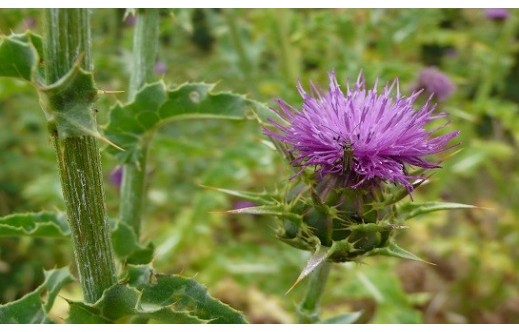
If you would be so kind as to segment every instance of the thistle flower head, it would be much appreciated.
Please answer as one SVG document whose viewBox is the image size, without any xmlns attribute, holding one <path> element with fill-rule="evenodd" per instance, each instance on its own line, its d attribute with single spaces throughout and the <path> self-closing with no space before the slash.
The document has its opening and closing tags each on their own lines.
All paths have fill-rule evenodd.
<svg viewBox="0 0 519 332">
<path fill-rule="evenodd" d="M 324 91 L 312 84 L 310 95 L 299 84 L 298 89 L 303 99 L 302 109 L 298 110 L 281 100 L 276 101 L 281 109 L 277 113 L 285 122 L 272 122 L 278 131 L 266 129 L 265 133 L 272 138 L 288 146 L 288 151 L 294 158 L 291 164 L 296 167 L 314 167 L 319 177 L 335 176 L 343 180 L 344 186 L 355 188 L 366 186 L 378 185 L 382 182 L 400 183 L 412 192 L 412 182 L 416 177 L 410 176 L 406 170 L 406 165 L 429 169 L 439 167 L 425 158 L 447 149 L 447 143 L 459 133 L 452 132 L 434 137 L 434 133 L 440 128 L 430 131 L 424 128 L 431 120 L 445 116 L 441 114 L 433 114 L 434 108 L 429 101 L 417 110 L 412 107 L 420 92 L 417 92 L 408 97 L 402 96 L 399 91 L 398 80 L 387 86 L 379 94 L 376 83 L 373 88 L 366 90 L 364 76 L 360 75 L 353 88 L 348 87 L 346 93 L 341 90 L 333 71 L 329 75 L 330 82 L 328 91 Z"/>
<path fill-rule="evenodd" d="M 110 181 L 115 187 L 120 188 L 122 183 L 123 172 L 123 168 L 121 166 L 117 166 L 111 171 L 110 176 Z"/>
<path fill-rule="evenodd" d="M 157 61 L 154 68 L 155 73 L 159 74 L 163 74 L 167 72 L 167 66 L 164 62 L 160 61 Z"/>
<path fill-rule="evenodd" d="M 445 74 L 439 70 L 433 67 L 429 67 L 422 70 L 418 76 L 418 80 L 414 87 L 414 90 L 419 90 L 423 89 L 427 94 L 432 94 L 440 101 L 442 101 L 449 97 L 453 92 L 455 88 L 449 77 Z"/>
<path fill-rule="evenodd" d="M 490 20 L 497 21 L 503 21 L 507 19 L 509 15 L 509 13 L 507 9 L 503 8 L 487 8 L 489 9 L 485 9 L 485 17 Z"/>
</svg>

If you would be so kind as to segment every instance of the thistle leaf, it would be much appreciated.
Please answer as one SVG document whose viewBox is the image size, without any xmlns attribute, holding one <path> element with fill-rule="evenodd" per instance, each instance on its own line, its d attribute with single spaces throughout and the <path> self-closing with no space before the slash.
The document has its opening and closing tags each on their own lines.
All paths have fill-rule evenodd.
<svg viewBox="0 0 519 332">
<path fill-rule="evenodd" d="M 150 139 L 152 133 L 162 125 L 171 121 L 195 119 L 221 119 L 242 120 L 249 119 L 254 114 L 266 118 L 274 113 L 264 105 L 243 96 L 226 92 L 214 93 L 213 91 L 215 84 L 195 83 L 184 84 L 172 89 L 167 89 L 163 81 L 145 85 L 136 95 L 134 100 L 126 104 L 119 104 L 112 108 L 110 115 L 110 121 L 105 131 L 107 138 L 126 151 L 118 151 L 113 148 L 109 148 L 109 152 L 116 156 L 122 164 L 135 162 L 140 158 L 142 144 Z"/>
<path fill-rule="evenodd" d="M 129 265 L 125 284 L 115 285 L 105 291 L 102 297 L 94 304 L 69 301 L 70 307 L 70 312 L 67 322 L 72 323 L 98 323 L 125 322 L 131 320 L 149 320 L 162 323 L 246 323 L 244 317 L 237 311 L 209 295 L 206 288 L 193 279 L 172 275 L 155 274 L 149 266 L 142 265 L 136 266 Z"/>
<path fill-rule="evenodd" d="M 135 288 L 125 285 L 118 284 L 113 286 L 105 291 L 100 299 L 94 304 L 90 304 L 82 302 L 77 302 L 69 301 L 70 308 L 69 315 L 66 322 L 75 324 L 82 323 L 107 323 L 116 322 L 123 319 L 135 318 L 140 319 L 151 319 L 163 323 L 204 323 L 205 321 L 201 320 L 187 312 L 181 312 L 167 306 L 159 306 L 156 308 L 143 308 L 140 303 L 141 292 Z"/>
<path fill-rule="evenodd" d="M 0 306 L 0 324 L 9 324 L 13 323 L 22 324 L 47 323 L 52 323 L 52 321 L 47 315 L 51 308 L 57 295 L 63 286 L 72 281 L 73 279 L 67 267 L 45 271 L 44 270 L 45 280 L 38 288 L 15 301 Z M 42 295 L 47 291 L 47 300 L 42 302 Z"/>
<path fill-rule="evenodd" d="M 78 60 L 68 73 L 57 81 L 48 86 L 39 84 L 37 91 L 40 99 L 40 104 L 46 116 L 50 128 L 55 128 L 61 138 L 84 136 L 92 136 L 100 138 L 95 118 L 94 103 L 97 97 L 98 90 L 95 86 L 92 73 L 86 71 L 81 68 L 81 59 Z"/>
<path fill-rule="evenodd" d="M 0 77 L 12 77 L 30 81 L 32 77 L 39 60 L 37 49 L 30 43 L 33 39 L 41 44 L 41 39 L 35 35 L 27 33 L 22 35 L 12 35 L 8 37 L 4 36 L 0 38 Z"/>
<path fill-rule="evenodd" d="M 53 237 L 66 238 L 71 234 L 67 223 L 65 214 L 61 213 L 45 212 L 39 212 L 37 213 L 25 213 L 8 215 L 0 218 L 0 237 L 5 236 L 21 236 L 44 237 Z"/>
<path fill-rule="evenodd" d="M 146 285 L 143 289 L 141 302 L 143 306 L 150 307 L 157 305 L 167 306 L 171 305 L 177 310 L 188 312 L 195 316 L 199 319 L 210 323 L 227 324 L 247 323 L 242 314 L 234 309 L 209 295 L 206 287 L 202 285 L 192 278 L 188 278 L 175 275 L 164 275 L 158 274 L 153 276 L 154 282 Z"/>
<path fill-rule="evenodd" d="M 119 222 L 112 233 L 112 240 L 114 251 L 118 258 L 130 264 L 147 264 L 151 262 L 153 258 L 154 250 L 153 244 L 143 245 L 139 242 L 134 230 L 129 225 Z"/>
</svg>

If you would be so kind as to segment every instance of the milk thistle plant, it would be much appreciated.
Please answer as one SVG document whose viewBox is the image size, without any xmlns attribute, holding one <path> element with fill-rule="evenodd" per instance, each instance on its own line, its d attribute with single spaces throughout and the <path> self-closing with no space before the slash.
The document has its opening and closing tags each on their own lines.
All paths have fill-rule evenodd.
<svg viewBox="0 0 519 332">
<path fill-rule="evenodd" d="M 395 232 L 405 227 L 403 222 L 415 216 L 438 210 L 472 207 L 455 203 L 403 201 L 428 178 L 427 170 L 439 167 L 433 156 L 455 146 L 451 141 L 458 132 L 439 133 L 443 127 L 428 129 L 432 121 L 446 116 L 436 112 L 431 99 L 417 109 L 414 105 L 420 90 L 408 96 L 401 95 L 397 81 L 380 89 L 376 85 L 367 91 L 363 75 L 345 92 L 340 87 L 333 72 L 329 73 L 330 83 L 327 91 L 312 85 L 309 93 L 297 86 L 304 101 L 300 110 L 279 99 L 277 111 L 273 111 L 261 103 L 230 92 L 214 92 L 214 84 L 186 83 L 172 86 L 154 76 L 165 71 L 168 66 L 157 62 L 160 14 L 158 9 L 134 10 L 127 13 L 135 27 L 127 100 L 115 103 L 109 112 L 109 122 L 100 129 L 97 123 L 97 100 L 107 94 L 121 92 L 104 90 L 96 85 L 90 31 L 90 12 L 85 9 L 45 9 L 43 13 L 44 27 L 42 36 L 29 32 L 0 37 L 0 76 L 26 81 L 36 90 L 55 152 L 66 212 L 44 211 L 8 215 L 0 218 L 0 236 L 40 237 L 70 239 L 76 274 L 65 267 L 45 271 L 43 284 L 21 298 L 0 306 L 0 323 L 40 323 L 63 322 L 50 313 L 62 287 L 77 280 L 84 297 L 79 300 L 66 299 L 69 307 L 65 323 L 248 323 L 243 314 L 210 295 L 208 290 L 194 278 L 159 273 L 153 268 L 154 244 L 141 242 L 142 221 L 145 217 L 147 166 L 154 135 L 163 123 L 202 119 L 235 120 L 260 120 L 266 134 L 294 169 L 293 177 L 278 181 L 284 184 L 277 192 L 260 194 L 223 189 L 217 189 L 256 204 L 238 207 L 231 213 L 247 213 L 273 216 L 278 220 L 277 237 L 291 246 L 310 252 L 310 258 L 293 287 L 308 275 L 307 291 L 296 312 L 300 323 L 344 323 L 354 321 L 358 314 L 347 314 L 323 320 L 319 316 L 319 302 L 324 292 L 327 277 L 332 264 L 360 260 L 367 256 L 384 255 L 420 260 L 417 256 L 399 247 L 394 240 Z M 121 165 L 112 175 L 112 181 L 120 190 L 119 215 L 109 219 L 105 204 L 100 145 Z M 237 38 L 233 15 L 226 16 L 232 34 Z"/>
<path fill-rule="evenodd" d="M 379 90 L 377 82 L 371 89 L 366 89 L 365 79 L 361 73 L 354 85 L 343 92 L 333 71 L 329 73 L 329 89 L 325 90 L 313 84 L 309 93 L 299 84 L 297 88 L 303 100 L 301 110 L 278 99 L 277 119 L 270 119 L 263 130 L 294 169 L 294 174 L 283 189 L 273 194 L 257 194 L 226 191 L 230 194 L 254 201 L 258 206 L 234 210 L 231 213 L 250 213 L 276 216 L 279 221 L 277 232 L 278 238 L 296 248 L 310 251 L 312 255 L 293 287 L 306 276 L 311 275 L 306 294 L 298 309 L 299 322 L 306 323 L 319 321 L 318 302 L 323 290 L 331 263 L 358 261 L 367 256 L 384 255 L 420 260 L 417 256 L 399 247 L 394 240 L 395 232 L 405 227 L 402 222 L 417 215 L 439 210 L 470 207 L 462 204 L 433 202 L 423 203 L 410 202 L 399 204 L 427 179 L 427 170 L 441 167 L 430 157 L 456 146 L 450 141 L 458 135 L 457 131 L 438 133 L 447 123 L 433 129 L 425 128 L 434 120 L 444 118 L 446 114 L 436 112 L 430 96 L 425 104 L 415 109 L 415 102 L 422 89 L 406 97 L 400 93 L 398 79 Z M 328 321 L 349 321 L 356 315 L 342 315 Z"/>
</svg>

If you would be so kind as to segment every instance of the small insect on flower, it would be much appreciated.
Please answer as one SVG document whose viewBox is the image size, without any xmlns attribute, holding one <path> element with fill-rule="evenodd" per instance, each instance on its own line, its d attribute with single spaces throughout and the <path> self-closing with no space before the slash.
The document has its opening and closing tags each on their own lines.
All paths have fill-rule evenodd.
<svg viewBox="0 0 519 332">
<path fill-rule="evenodd" d="M 408 97 L 400 95 L 398 80 L 387 86 L 379 94 L 376 83 L 372 89 L 366 90 L 364 77 L 361 73 L 352 89 L 348 86 L 345 94 L 341 89 L 332 71 L 329 75 L 330 82 L 328 92 L 312 84 L 310 94 L 305 91 L 299 83 L 298 90 L 303 99 L 303 104 L 300 111 L 282 100 L 276 101 L 280 109 L 277 113 L 283 121 L 270 121 L 277 130 L 265 129 L 265 134 L 285 145 L 288 153 L 294 156 L 292 165 L 302 169 L 312 166 L 319 177 L 332 176 L 339 178 L 344 186 L 354 188 L 375 186 L 385 182 L 398 183 L 406 187 L 410 193 L 413 189 L 412 182 L 420 177 L 410 175 L 406 170 L 407 165 L 425 169 L 440 167 L 435 163 L 425 159 L 430 156 L 450 148 L 447 144 L 453 138 L 458 135 L 457 131 L 435 136 L 436 132 L 443 127 L 428 131 L 424 128 L 431 121 L 445 116 L 445 114 L 434 114 L 435 105 L 431 105 L 431 98 L 416 111 L 413 105 L 421 91 L 415 93 Z"/>
</svg>

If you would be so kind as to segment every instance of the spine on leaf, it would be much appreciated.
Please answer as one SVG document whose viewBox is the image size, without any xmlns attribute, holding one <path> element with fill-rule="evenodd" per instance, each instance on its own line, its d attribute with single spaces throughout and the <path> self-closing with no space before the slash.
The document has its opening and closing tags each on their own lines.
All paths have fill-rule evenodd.
<svg viewBox="0 0 519 332">
<path fill-rule="evenodd" d="M 96 137 L 99 137 L 96 127 L 94 104 L 97 92 L 92 77 L 92 64 L 90 50 L 90 37 L 89 14 L 87 9 L 47 9 L 44 13 L 45 24 L 44 47 L 45 71 L 45 86 L 39 88 L 40 101 L 48 120 L 50 133 L 56 149 L 60 175 L 71 233 L 75 259 L 84 296 L 87 302 L 94 302 L 101 297 L 104 290 L 115 283 L 115 271 L 109 227 L 107 221 L 99 150 Z"/>
</svg>

